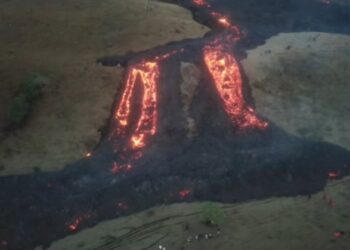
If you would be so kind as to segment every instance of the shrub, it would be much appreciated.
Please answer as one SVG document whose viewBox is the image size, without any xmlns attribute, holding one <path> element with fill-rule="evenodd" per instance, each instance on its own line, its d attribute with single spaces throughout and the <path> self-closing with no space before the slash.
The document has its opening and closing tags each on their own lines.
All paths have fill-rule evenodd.
<svg viewBox="0 0 350 250">
<path fill-rule="evenodd" d="M 30 104 L 36 100 L 41 94 L 42 93 L 42 89 L 45 79 L 44 77 L 38 74 L 32 74 L 27 77 L 27 78 L 23 83 L 21 87 L 21 93 L 22 93 L 26 96 L 27 100 Z"/>
<path fill-rule="evenodd" d="M 42 92 L 42 88 L 47 79 L 39 74 L 30 74 L 22 84 L 19 90 L 19 94 L 15 97 L 10 107 L 9 112 L 9 118 L 11 125 L 18 127 L 23 123 L 30 113 L 32 106 L 37 99 L 41 96 Z"/>
<path fill-rule="evenodd" d="M 220 207 L 213 203 L 209 202 L 203 205 L 201 211 L 200 210 L 201 220 L 202 222 L 207 225 L 219 225 L 223 223 L 225 217 L 225 213 L 224 212 Z"/>
<path fill-rule="evenodd" d="M 18 126 L 23 123 L 23 122 L 29 113 L 30 109 L 30 105 L 27 100 L 26 96 L 23 94 L 19 94 L 13 101 L 12 105 L 11 105 L 9 113 L 9 117 L 11 124 Z"/>
</svg>

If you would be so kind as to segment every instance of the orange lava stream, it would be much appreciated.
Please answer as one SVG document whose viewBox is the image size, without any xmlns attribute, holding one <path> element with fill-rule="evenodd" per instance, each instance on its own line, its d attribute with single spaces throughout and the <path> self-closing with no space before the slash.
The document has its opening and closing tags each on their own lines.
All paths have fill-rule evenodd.
<svg viewBox="0 0 350 250">
<path fill-rule="evenodd" d="M 234 122 L 240 128 L 250 127 L 265 128 L 268 126 L 268 122 L 263 121 L 257 117 L 253 108 L 247 105 L 244 99 L 242 87 L 242 80 L 240 70 L 236 59 L 230 54 L 224 51 L 224 46 L 222 45 L 226 42 L 231 43 L 239 40 L 243 34 L 238 27 L 231 22 L 229 18 L 218 12 L 212 11 L 211 15 L 216 21 L 219 26 L 230 31 L 230 34 L 226 35 L 225 40 L 221 41 L 217 40 L 210 44 L 204 47 L 204 61 L 213 79 L 219 95 L 224 104 L 225 111 L 229 116 L 232 122 Z M 210 7 L 205 0 L 193 0 L 193 3 L 200 6 Z"/>
<path fill-rule="evenodd" d="M 159 65 L 155 62 L 148 62 L 144 66 L 146 68 L 138 73 L 141 77 L 144 89 L 142 105 L 141 115 L 139 120 L 135 131 L 131 138 L 132 145 L 133 149 L 145 147 L 145 140 L 147 136 L 155 134 L 157 129 L 157 84 L 157 80 L 159 76 Z"/>
<path fill-rule="evenodd" d="M 128 126 L 131 112 L 131 106 L 132 98 L 137 80 L 139 79 L 142 84 L 143 88 L 141 112 L 135 129 L 130 138 L 131 149 L 142 149 L 146 144 L 147 138 L 155 134 L 157 130 L 157 82 L 159 75 L 159 66 L 157 62 L 153 61 L 148 61 L 132 66 L 129 70 L 125 89 L 122 96 L 121 101 L 115 115 L 119 125 L 119 133 L 125 134 L 126 128 Z"/>
<path fill-rule="evenodd" d="M 267 122 L 263 121 L 257 117 L 253 109 L 246 104 L 244 98 L 242 90 L 242 80 L 240 70 L 237 62 L 232 55 L 224 51 L 223 45 L 214 42 L 213 44 L 204 47 L 204 61 L 214 81 L 217 90 L 220 97 L 223 102 L 226 113 L 228 114 L 232 122 L 234 122 L 240 128 L 252 127 L 259 128 L 265 128 L 269 125 Z"/>
<path fill-rule="evenodd" d="M 137 76 L 137 70 L 133 68 L 128 73 L 126 85 L 125 89 L 122 96 L 121 101 L 116 113 L 115 117 L 117 120 L 120 126 L 124 127 L 128 125 L 128 120 L 130 113 L 131 109 L 130 108 L 131 102 L 131 98 L 133 93 L 136 80 Z"/>
<path fill-rule="evenodd" d="M 117 123 L 116 129 L 112 132 L 109 138 L 111 140 L 115 137 L 114 152 L 119 152 L 119 159 L 113 162 L 110 170 L 112 174 L 125 174 L 133 170 L 132 161 L 140 159 L 143 155 L 142 150 L 147 144 L 147 140 L 156 134 L 157 130 L 158 114 L 158 97 L 157 90 L 158 80 L 160 73 L 159 65 L 161 61 L 166 59 L 177 53 L 185 51 L 183 49 L 171 51 L 167 53 L 155 56 L 151 59 L 133 65 L 128 68 L 125 85 L 120 101 L 115 112 L 114 117 Z M 141 83 L 142 89 L 141 97 L 142 99 L 141 106 L 136 121 L 131 117 L 135 106 L 133 102 L 136 95 L 135 90 L 136 85 Z M 124 138 L 128 143 L 124 145 Z"/>
</svg>

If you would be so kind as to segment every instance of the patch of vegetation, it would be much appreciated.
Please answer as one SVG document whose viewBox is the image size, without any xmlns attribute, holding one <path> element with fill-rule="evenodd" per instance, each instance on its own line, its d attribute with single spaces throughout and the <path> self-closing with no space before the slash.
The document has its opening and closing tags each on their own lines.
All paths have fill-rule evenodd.
<svg viewBox="0 0 350 250">
<path fill-rule="evenodd" d="M 25 119 L 28 115 L 30 110 L 30 105 L 27 100 L 25 95 L 24 94 L 20 94 L 14 99 L 9 111 L 9 118 L 12 125 L 15 125 L 19 126 Z"/>
<path fill-rule="evenodd" d="M 46 81 L 46 77 L 39 74 L 30 74 L 26 79 L 21 85 L 19 91 L 17 95 L 14 99 L 11 105 L 8 113 L 9 115 L 9 120 L 12 127 L 17 127 L 23 124 L 23 123 L 29 115 L 31 111 L 32 107 L 36 100 L 40 97 L 42 93 L 42 89 Z"/>
<path fill-rule="evenodd" d="M 148 210 L 146 213 L 147 217 L 153 217 L 155 215 L 155 211 L 153 210 Z"/>
<path fill-rule="evenodd" d="M 40 167 L 33 167 L 33 171 L 36 173 L 38 173 L 42 171 Z"/>
<path fill-rule="evenodd" d="M 21 88 L 21 92 L 25 94 L 28 101 L 28 102 L 32 102 L 36 100 L 42 93 L 42 89 L 45 79 L 45 77 L 40 75 L 41 74 L 30 74 L 27 79 L 22 83 Z"/>
<path fill-rule="evenodd" d="M 209 202 L 203 205 L 200 212 L 201 220 L 205 225 L 211 226 L 215 226 L 220 225 L 224 222 L 225 216 L 225 214 L 223 210 L 217 205 L 213 203 Z"/>
<path fill-rule="evenodd" d="M 85 242 L 80 242 L 77 244 L 77 248 L 81 248 L 85 246 Z"/>
</svg>

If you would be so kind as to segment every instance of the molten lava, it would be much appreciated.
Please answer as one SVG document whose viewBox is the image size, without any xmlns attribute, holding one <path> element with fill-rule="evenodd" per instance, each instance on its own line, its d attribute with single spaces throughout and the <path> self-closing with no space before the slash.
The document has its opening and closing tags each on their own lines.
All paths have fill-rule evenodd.
<svg viewBox="0 0 350 250">
<path fill-rule="evenodd" d="M 230 34 L 229 38 L 231 38 L 231 40 L 238 40 L 242 34 L 238 26 L 234 25 L 229 18 L 224 15 L 220 13 L 216 12 L 212 11 L 214 12 L 211 12 L 211 16 L 215 19 L 218 25 L 223 28 L 231 31 L 233 33 L 231 34 Z"/>
<path fill-rule="evenodd" d="M 225 111 L 229 116 L 231 120 L 241 128 L 247 127 L 266 128 L 268 123 L 257 118 L 252 107 L 247 106 L 244 99 L 242 88 L 242 80 L 238 63 L 232 55 L 224 51 L 223 41 L 216 40 L 211 44 L 204 47 L 204 61 L 214 81 L 218 93 L 224 104 Z M 229 18 L 220 13 L 212 11 L 211 15 L 216 21 L 219 26 L 230 31 L 230 34 L 226 35 L 225 39 L 229 42 L 233 42 L 239 40 L 241 35 L 242 35 L 240 29 L 229 20 Z M 192 0 L 197 5 L 209 7 L 204 0 Z"/>
<path fill-rule="evenodd" d="M 216 41 L 211 44 L 204 47 L 204 61 L 212 77 L 219 95 L 223 102 L 226 113 L 228 114 L 232 122 L 236 124 L 240 128 L 250 127 L 261 128 L 265 128 L 269 125 L 267 122 L 263 121 L 257 117 L 252 107 L 249 107 L 246 103 L 244 99 L 242 87 L 242 80 L 238 63 L 232 55 L 224 51 L 224 46 L 217 41 Z"/>
<path fill-rule="evenodd" d="M 132 161 L 140 159 L 143 155 L 142 150 L 146 145 L 149 138 L 155 135 L 157 131 L 158 109 L 158 99 L 157 90 L 158 80 L 160 72 L 159 67 L 160 62 L 179 52 L 185 51 L 183 49 L 174 50 L 164 54 L 158 55 L 151 59 L 133 65 L 129 67 L 124 88 L 119 105 L 117 107 L 114 117 L 117 124 L 116 128 L 109 137 L 110 140 L 114 139 L 114 152 L 118 152 L 119 159 L 114 162 L 110 170 L 112 174 L 125 174 L 133 170 Z M 137 96 L 136 89 L 137 84 L 140 84 L 142 88 L 141 99 L 142 99 L 140 107 L 135 110 L 135 105 L 134 100 Z M 134 120 L 134 114 L 139 114 Z M 127 141 L 126 145 L 122 142 Z"/>
<path fill-rule="evenodd" d="M 135 129 L 130 138 L 130 145 L 132 149 L 139 149 L 144 148 L 147 138 L 155 134 L 157 130 L 157 82 L 159 75 L 159 64 L 155 61 L 148 61 L 132 66 L 129 70 L 126 83 L 126 86 L 122 96 L 121 101 L 115 115 L 119 125 L 118 133 L 125 135 L 127 126 L 130 125 L 131 103 L 137 81 L 139 78 L 143 88 L 141 112 Z"/>
</svg>

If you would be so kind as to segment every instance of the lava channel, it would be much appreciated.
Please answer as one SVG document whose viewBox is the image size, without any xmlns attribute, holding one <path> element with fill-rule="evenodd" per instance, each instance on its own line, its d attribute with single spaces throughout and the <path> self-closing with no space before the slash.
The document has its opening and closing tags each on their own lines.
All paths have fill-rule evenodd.
<svg viewBox="0 0 350 250">
<path fill-rule="evenodd" d="M 214 82 L 219 95 L 223 102 L 225 111 L 229 116 L 232 122 L 240 128 L 253 127 L 262 129 L 267 127 L 268 123 L 262 120 L 257 117 L 253 108 L 247 105 L 244 99 L 243 92 L 242 78 L 238 64 L 235 58 L 224 50 L 223 41 L 218 39 L 204 47 L 204 60 Z M 227 17 L 220 13 L 212 11 L 211 15 L 216 21 L 219 26 L 230 31 L 230 34 L 225 35 L 225 40 L 230 43 L 237 41 L 243 35 L 238 27 L 231 22 Z M 196 4 L 202 6 L 211 7 L 203 0 L 192 0 Z"/>
<path fill-rule="evenodd" d="M 157 83 L 159 76 L 159 64 L 155 61 L 148 61 L 134 65 L 129 69 L 127 77 L 126 84 L 120 103 L 115 114 L 115 118 L 118 124 L 117 131 L 117 135 L 126 135 L 127 131 L 130 126 L 130 120 L 132 100 L 135 90 L 135 86 L 139 78 L 143 87 L 142 102 L 141 110 L 139 119 L 138 119 L 136 127 L 132 133 L 129 140 L 129 145 L 132 150 L 141 149 L 146 145 L 146 140 L 157 132 Z"/>
<path fill-rule="evenodd" d="M 254 109 L 246 104 L 243 94 L 241 73 L 237 62 L 235 58 L 224 50 L 224 46 L 216 41 L 204 47 L 204 61 L 211 75 L 218 93 L 224 105 L 224 109 L 230 118 L 230 120 L 240 128 L 254 127 L 262 129 L 267 127 L 268 123 L 258 118 L 255 113 Z"/>
</svg>

